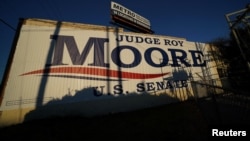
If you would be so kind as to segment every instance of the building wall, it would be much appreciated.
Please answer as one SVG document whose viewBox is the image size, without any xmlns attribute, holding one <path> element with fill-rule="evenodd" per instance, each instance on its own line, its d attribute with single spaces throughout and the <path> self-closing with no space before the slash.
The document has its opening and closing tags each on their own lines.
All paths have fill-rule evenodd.
<svg viewBox="0 0 250 141">
<path fill-rule="evenodd" d="M 218 77 L 216 68 L 212 67 L 213 63 L 204 59 L 204 55 L 209 51 L 208 44 L 185 41 L 186 39 L 167 36 L 134 33 L 130 32 L 125 32 L 119 28 L 55 21 L 39 19 L 23 19 L 20 34 L 14 49 L 13 60 L 10 64 L 10 69 L 8 77 L 5 81 L 2 94 L 0 125 L 7 125 L 44 117 L 73 115 L 92 116 L 128 111 L 186 100 L 195 96 L 191 82 L 206 79 L 213 79 Z M 206 71 L 209 65 L 209 73 Z"/>
</svg>

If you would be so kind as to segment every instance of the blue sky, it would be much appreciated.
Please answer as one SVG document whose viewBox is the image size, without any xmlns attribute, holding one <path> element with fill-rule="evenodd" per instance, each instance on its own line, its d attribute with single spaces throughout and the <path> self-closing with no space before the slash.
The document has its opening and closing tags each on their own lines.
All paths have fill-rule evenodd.
<svg viewBox="0 0 250 141">
<path fill-rule="evenodd" d="M 246 4 L 250 3 L 250 0 L 152 0 L 154 1 L 146 0 L 113 0 L 116 2 L 150 20 L 152 30 L 154 30 L 155 34 L 185 38 L 189 41 L 204 42 L 208 42 L 220 37 L 227 37 L 229 33 L 229 28 L 225 18 L 225 14 L 240 10 L 245 8 Z M 110 0 L 1 0 L 0 5 L 0 18 L 13 27 L 16 28 L 19 18 L 38 18 L 74 22 L 108 26 L 112 26 L 110 23 Z M 2 79 L 3 75 L 15 33 L 15 31 L 2 22 L 0 22 L 0 82 Z"/>
</svg>

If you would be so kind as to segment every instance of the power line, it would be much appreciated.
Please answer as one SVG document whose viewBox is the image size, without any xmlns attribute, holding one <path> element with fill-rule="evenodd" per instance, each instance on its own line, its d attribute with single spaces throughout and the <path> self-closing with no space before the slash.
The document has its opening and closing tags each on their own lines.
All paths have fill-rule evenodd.
<svg viewBox="0 0 250 141">
<path fill-rule="evenodd" d="M 0 18 L 0 21 L 13 30 L 16 31 L 16 29 L 6 22 L 4 20 Z"/>
</svg>

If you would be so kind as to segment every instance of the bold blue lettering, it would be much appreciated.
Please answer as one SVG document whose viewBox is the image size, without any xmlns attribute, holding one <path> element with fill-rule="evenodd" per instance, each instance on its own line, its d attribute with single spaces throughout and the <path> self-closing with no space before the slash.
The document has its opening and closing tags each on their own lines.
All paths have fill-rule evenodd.
<svg viewBox="0 0 250 141">
<path fill-rule="evenodd" d="M 206 66 L 206 61 L 201 59 L 203 58 L 203 53 L 201 51 L 193 50 L 189 50 L 190 54 L 191 53 L 193 61 L 193 67 L 202 67 Z"/>
<path fill-rule="evenodd" d="M 144 83 L 138 83 L 137 86 L 137 92 L 144 92 L 145 90 L 145 88 Z"/>
<path fill-rule="evenodd" d="M 135 48 L 130 46 L 119 46 L 113 50 L 111 54 L 112 61 L 118 66 L 121 67 L 125 68 L 129 68 L 136 67 L 139 63 L 140 65 L 141 59 L 141 55 L 139 51 Z M 121 61 L 120 52 L 124 49 L 128 49 L 132 51 L 134 55 L 134 59 L 132 63 L 130 64 L 126 64 Z"/>
<path fill-rule="evenodd" d="M 188 62 L 187 63 L 185 59 L 187 59 L 187 55 L 185 51 L 178 49 L 168 49 L 171 53 L 173 64 L 170 65 L 173 67 L 178 67 L 181 65 L 178 63 L 178 59 L 181 63 L 186 64 L 184 65 L 188 67 L 191 66 Z M 177 54 L 177 52 L 182 54 L 180 55 L 182 56 L 177 56 L 176 52 Z"/>
<path fill-rule="evenodd" d="M 155 67 L 162 67 L 167 65 L 168 63 L 168 56 L 165 51 L 159 48 L 153 47 L 149 48 L 145 51 L 144 57 L 147 63 L 152 66 Z M 151 57 L 152 52 L 156 50 L 159 51 L 162 55 L 163 58 L 161 62 L 160 60 L 160 64 L 156 64 L 155 61 L 154 63 Z"/>
<path fill-rule="evenodd" d="M 131 36 L 126 35 L 126 41 L 129 42 L 133 42 L 133 36 Z M 130 40 L 129 38 L 130 37 Z"/>
<path fill-rule="evenodd" d="M 155 82 L 150 82 L 146 83 L 147 87 L 147 91 L 151 91 L 155 90 L 154 83 Z"/>
<path fill-rule="evenodd" d="M 145 42 L 148 44 L 152 44 L 152 39 L 147 37 L 146 39 L 145 37 Z"/>
<path fill-rule="evenodd" d="M 171 43 L 173 46 L 177 46 L 178 44 L 178 42 L 174 40 L 172 40 Z"/>
<path fill-rule="evenodd" d="M 119 35 L 116 39 L 116 41 L 120 42 L 123 41 L 123 35 Z M 120 37 L 120 38 L 119 39 L 119 37 Z"/>
<path fill-rule="evenodd" d="M 164 39 L 165 43 L 165 45 L 170 45 L 171 46 L 170 40 L 166 39 Z"/>
<path fill-rule="evenodd" d="M 165 83 L 163 82 L 156 82 L 157 86 L 157 90 L 167 89 L 165 87 Z"/>
<path fill-rule="evenodd" d="M 95 38 L 91 37 L 88 41 L 84 48 L 84 49 L 80 55 L 80 53 L 77 46 L 73 36 L 53 35 L 51 35 L 51 39 L 57 40 L 56 41 L 54 52 L 54 56 L 53 60 L 52 65 L 64 65 L 64 63 L 62 61 L 63 59 L 64 45 L 66 45 L 69 55 L 73 64 L 76 65 L 83 65 L 84 61 L 85 63 L 86 58 L 90 51 L 91 47 L 94 47 L 94 59 L 93 57 L 94 62 L 91 64 L 87 64 L 91 66 L 96 66 L 107 67 L 110 65 L 104 62 L 104 43 L 110 41 L 106 38 Z"/>
<path fill-rule="evenodd" d="M 114 94 L 122 94 L 123 92 L 123 90 L 122 85 L 115 85 L 114 88 Z"/>
<path fill-rule="evenodd" d="M 141 37 L 136 36 L 135 39 L 136 39 L 136 43 L 142 43 L 143 42 L 143 38 Z"/>
</svg>

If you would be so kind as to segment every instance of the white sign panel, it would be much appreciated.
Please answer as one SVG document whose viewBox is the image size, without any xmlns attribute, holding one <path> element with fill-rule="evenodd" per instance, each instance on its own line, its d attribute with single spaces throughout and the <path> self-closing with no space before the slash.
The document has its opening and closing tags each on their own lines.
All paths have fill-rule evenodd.
<svg viewBox="0 0 250 141">
<path fill-rule="evenodd" d="M 197 72 L 201 72 L 201 67 L 206 66 L 206 61 L 203 60 L 203 52 L 197 50 L 195 43 L 180 39 L 142 34 L 124 33 L 126 32 L 115 33 L 115 31 L 97 30 L 90 30 L 86 28 L 75 28 L 76 24 L 71 27 L 38 25 L 31 25 L 27 24 L 22 26 L 8 78 L 1 107 L 1 110 L 14 109 L 21 107 L 34 107 L 52 103 L 68 103 L 73 102 L 97 100 L 135 94 L 171 92 L 175 88 L 184 88 L 188 87 L 188 76 L 186 71 L 180 68 L 192 68 L 193 73 Z"/>
</svg>

